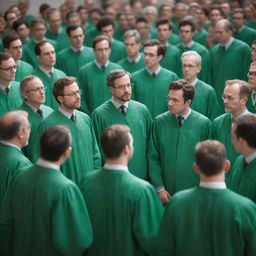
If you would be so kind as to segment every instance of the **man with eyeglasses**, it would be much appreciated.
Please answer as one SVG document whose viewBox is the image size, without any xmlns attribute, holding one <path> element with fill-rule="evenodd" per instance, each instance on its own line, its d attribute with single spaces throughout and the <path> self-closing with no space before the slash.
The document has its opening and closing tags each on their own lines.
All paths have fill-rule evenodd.
<svg viewBox="0 0 256 256">
<path fill-rule="evenodd" d="M 152 117 L 154 117 L 164 112 L 168 109 L 166 102 L 166 97 L 168 94 L 168 87 L 171 82 L 178 80 L 178 76 L 173 72 L 161 67 L 160 62 L 164 56 L 165 52 L 165 47 L 160 41 L 156 40 L 148 40 L 144 45 L 144 62 L 146 67 L 132 74 L 132 79 L 134 82 L 134 99 L 146 105 L 151 113 Z"/>
<path fill-rule="evenodd" d="M 226 113 L 218 117 L 213 121 L 211 131 L 211 135 L 212 139 L 218 140 L 224 144 L 226 148 L 227 153 L 227 157 L 231 163 L 231 170 L 226 175 L 226 181 L 228 185 L 231 176 L 232 170 L 233 165 L 238 155 L 235 150 L 232 144 L 231 133 L 231 127 L 234 119 L 242 115 L 249 113 L 246 107 L 246 105 L 251 96 L 251 88 L 247 82 L 240 80 L 227 80 L 225 88 L 223 94 L 223 101 L 225 108 Z"/>
<path fill-rule="evenodd" d="M 32 73 L 33 69 L 33 67 L 29 64 L 24 61 L 21 60 L 22 56 L 22 42 L 19 37 L 15 34 L 10 34 L 3 38 L 3 41 L 4 51 L 10 55 L 15 61 L 15 63 L 17 67 L 15 77 L 15 81 L 17 81 L 19 82 L 24 78 Z"/>
<path fill-rule="evenodd" d="M 72 137 L 72 151 L 68 160 L 61 166 L 61 170 L 66 177 L 78 184 L 88 171 L 98 169 L 101 165 L 101 161 L 100 152 L 96 140 L 92 124 L 90 118 L 84 113 L 76 110 L 80 108 L 80 91 L 77 83 L 75 77 L 63 77 L 56 81 L 53 88 L 53 93 L 56 100 L 59 104 L 58 109 L 51 113 L 46 119 L 42 121 L 37 130 L 32 142 L 38 147 L 34 151 L 33 161 L 37 161 L 39 156 L 39 151 L 38 144 L 41 133 L 48 128 L 54 126 L 62 124 L 69 127 Z"/>
<path fill-rule="evenodd" d="M 16 109 L 21 105 L 23 100 L 22 99 L 19 87 L 19 83 L 15 81 L 14 82 L 15 77 L 16 67 L 15 61 L 9 54 L 5 53 L 0 53 L 0 117 L 7 112 Z"/>
<path fill-rule="evenodd" d="M 111 71 L 118 69 L 122 69 L 123 68 L 119 65 L 109 61 L 109 57 L 111 50 L 111 40 L 105 36 L 101 35 L 94 38 L 93 43 L 93 48 L 95 56 L 95 60 L 87 64 L 80 69 L 78 76 L 78 83 L 80 88 L 83 92 L 81 106 L 81 110 L 89 114 L 100 105 L 106 101 L 112 96 L 108 89 L 106 82 L 106 78 Z"/>
<path fill-rule="evenodd" d="M 36 131 L 39 125 L 46 117 L 53 112 L 53 109 L 45 105 L 44 106 L 45 100 L 45 93 L 44 86 L 42 82 L 38 77 L 30 75 L 25 78 L 21 81 L 20 88 L 22 94 L 24 98 L 24 101 L 22 105 L 19 109 L 28 112 L 28 118 L 31 128 L 31 133 L 29 141 L 28 146 L 23 149 L 23 151 L 27 157 L 31 160 L 33 159 L 33 147 L 36 146 L 31 143 L 32 139 L 30 139 L 35 135 L 35 131 Z"/>
<path fill-rule="evenodd" d="M 55 50 L 53 46 L 50 42 L 46 41 L 41 41 L 43 42 L 38 43 L 35 48 L 35 53 L 39 63 L 39 66 L 34 69 L 32 74 L 40 78 L 42 81 L 45 87 L 45 98 L 46 96 L 45 104 L 53 108 L 53 109 L 57 109 L 58 105 L 58 104 L 53 96 L 52 91 L 53 85 L 56 80 L 62 77 L 66 76 L 66 74 L 62 71 L 58 69 L 54 68 L 54 66 L 56 62 L 56 57 Z"/>
<path fill-rule="evenodd" d="M 145 105 L 131 99 L 132 89 L 130 74 L 126 71 L 118 69 L 111 72 L 107 78 L 107 84 L 112 96 L 112 98 L 94 110 L 92 114 L 92 121 L 99 146 L 100 144 L 100 139 L 105 128 L 114 124 L 125 124 L 129 127 L 134 138 L 134 154 L 133 158 L 129 163 L 129 169 L 131 173 L 140 178 L 146 180 L 148 176 L 147 165 L 147 158 L 146 154 L 152 119 L 148 109 Z M 102 158 L 104 157 L 102 153 Z"/>
</svg>

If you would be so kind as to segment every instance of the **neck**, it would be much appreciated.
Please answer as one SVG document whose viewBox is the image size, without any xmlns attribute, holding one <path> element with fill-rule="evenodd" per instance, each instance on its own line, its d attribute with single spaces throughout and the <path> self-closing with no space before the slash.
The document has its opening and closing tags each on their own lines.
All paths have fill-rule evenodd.
<svg viewBox="0 0 256 256">
<path fill-rule="evenodd" d="M 157 64 L 151 68 L 148 69 L 152 72 L 158 71 L 157 70 L 159 69 L 160 65 L 158 64 Z"/>
<path fill-rule="evenodd" d="M 131 55 L 128 57 L 132 60 L 134 60 L 139 56 L 139 52 L 137 52 L 133 55 Z"/>
<path fill-rule="evenodd" d="M 196 76 L 190 79 L 187 79 L 185 78 L 186 81 L 191 84 L 192 83 L 194 82 L 197 77 Z"/>
<path fill-rule="evenodd" d="M 13 144 L 20 148 L 24 147 L 23 146 L 17 138 L 15 136 L 15 138 L 8 140 L 4 140 L 4 142 Z"/>
<path fill-rule="evenodd" d="M 233 117 L 236 117 L 240 115 L 245 112 L 246 108 L 245 105 L 244 107 L 235 112 L 231 113 Z"/>
<path fill-rule="evenodd" d="M 191 40 L 185 42 L 184 40 L 183 43 L 186 47 L 187 46 L 192 42 L 192 38 Z"/>
<path fill-rule="evenodd" d="M 10 85 L 11 81 L 7 81 L 3 80 L 0 78 L 0 84 L 5 87 L 8 87 Z"/>
<path fill-rule="evenodd" d="M 37 109 L 39 109 L 41 105 L 40 103 L 34 103 L 26 101 L 27 103 L 28 104 Z"/>
<path fill-rule="evenodd" d="M 202 174 L 200 176 L 200 181 L 207 182 L 224 182 L 225 180 L 225 173 L 224 171 L 219 174 L 212 176 L 209 177 Z"/>
<path fill-rule="evenodd" d="M 57 161 L 50 161 L 45 159 L 41 157 L 41 159 L 52 164 L 54 164 L 60 166 L 62 166 L 60 165 L 64 162 L 62 158 L 61 158 Z"/>
<path fill-rule="evenodd" d="M 49 71 L 51 71 L 53 66 L 48 66 L 41 64 L 41 67 L 46 70 Z"/>
<path fill-rule="evenodd" d="M 121 158 L 113 159 L 106 159 L 106 163 L 108 164 L 112 164 L 119 165 L 128 166 L 128 159 L 125 157 L 119 157 Z"/>
<path fill-rule="evenodd" d="M 245 148 L 241 150 L 244 151 L 240 153 L 245 157 L 247 157 L 254 153 L 256 153 L 256 149 L 254 148 L 248 147 L 248 146 Z"/>
<path fill-rule="evenodd" d="M 181 112 L 177 115 L 186 115 L 188 113 L 189 109 L 189 107 L 186 107 L 183 112 Z"/>
<path fill-rule="evenodd" d="M 124 104 L 128 101 L 124 101 L 117 98 L 113 95 L 113 100 L 118 103 L 120 104 Z"/>
<path fill-rule="evenodd" d="M 75 110 L 76 109 L 71 109 L 67 108 L 61 104 L 60 107 L 62 110 L 68 113 L 73 114 Z"/>
</svg>

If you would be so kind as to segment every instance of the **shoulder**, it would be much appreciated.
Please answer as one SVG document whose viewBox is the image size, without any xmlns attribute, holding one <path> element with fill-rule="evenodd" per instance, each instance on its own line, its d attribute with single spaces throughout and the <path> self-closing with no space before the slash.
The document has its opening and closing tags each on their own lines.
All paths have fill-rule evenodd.
<svg viewBox="0 0 256 256">
<path fill-rule="evenodd" d="M 141 69 L 133 73 L 132 72 L 132 77 L 135 79 L 140 76 L 144 75 L 148 73 L 144 67 L 143 69 Z"/>
<path fill-rule="evenodd" d="M 115 69 L 123 69 L 122 66 L 121 66 L 118 64 L 111 62 L 109 62 L 109 66 L 112 70 Z"/>
</svg>

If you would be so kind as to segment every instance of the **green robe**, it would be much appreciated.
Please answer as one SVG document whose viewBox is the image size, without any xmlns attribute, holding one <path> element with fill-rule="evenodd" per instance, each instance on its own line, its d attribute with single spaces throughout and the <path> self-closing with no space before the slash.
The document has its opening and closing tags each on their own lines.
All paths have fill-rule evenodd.
<svg viewBox="0 0 256 256">
<path fill-rule="evenodd" d="M 18 108 L 22 103 L 23 102 L 20 90 L 20 85 L 18 82 L 14 81 L 10 83 L 12 84 L 11 85 L 7 96 L 0 88 L 0 117 L 4 115 L 5 113 Z"/>
<path fill-rule="evenodd" d="M 79 86 L 82 91 L 81 100 L 81 110 L 89 114 L 100 105 L 106 101 L 111 97 L 111 94 L 106 83 L 106 79 L 110 72 L 117 69 L 123 69 L 120 65 L 110 62 L 104 71 L 99 69 L 93 61 L 80 69 L 78 76 L 78 80 Z"/>
<path fill-rule="evenodd" d="M 75 123 L 69 119 L 56 109 L 52 114 L 49 115 L 46 119 L 42 121 L 37 130 L 36 136 L 34 136 L 32 143 L 36 148 L 34 149 L 33 162 L 37 161 L 39 154 L 39 150 L 38 146 L 39 138 L 43 131 L 50 127 L 63 124 L 69 127 L 72 137 L 72 143 L 71 145 L 72 149 L 71 154 L 69 157 L 61 167 L 61 170 L 65 176 L 73 181 L 78 185 L 80 181 L 86 174 L 86 173 L 92 170 L 97 169 L 101 166 L 101 161 L 100 152 L 96 140 L 92 124 L 90 118 L 86 114 L 76 110 L 76 121 Z"/>
<path fill-rule="evenodd" d="M 251 162 L 243 169 L 244 158 L 243 156 L 239 156 L 235 162 L 234 165 L 229 186 L 230 189 L 241 195 L 249 198 L 255 202 L 256 204 L 256 159 L 255 159 Z"/>
<path fill-rule="evenodd" d="M 219 116 L 220 112 L 219 105 L 216 94 L 214 90 L 211 86 L 200 80 L 199 79 L 195 86 L 195 96 L 192 102 L 191 107 L 191 108 L 207 117 L 211 120 L 212 120 L 218 116 Z"/>
<path fill-rule="evenodd" d="M 184 189 L 190 188 L 198 184 L 199 177 L 193 170 L 192 164 L 193 165 L 195 158 L 194 149 L 195 151 L 195 145 L 199 142 L 208 139 L 210 128 L 210 123 L 209 119 L 197 112 L 191 110 L 191 114 L 189 116 L 183 123 L 181 127 L 179 127 L 178 122 L 175 115 L 168 112 L 166 112 L 161 115 L 157 116 L 153 122 L 148 155 L 149 171 L 149 176 L 152 184 L 157 188 L 164 187 L 172 195 L 177 192 Z"/>
<path fill-rule="evenodd" d="M 247 26 L 243 26 L 242 30 L 239 32 L 235 32 L 234 34 L 234 38 L 235 38 L 244 42 L 248 44 L 249 47 L 251 47 L 254 40 L 256 40 L 256 31 L 253 29 Z"/>
<path fill-rule="evenodd" d="M 39 67 L 38 67 L 34 69 L 32 74 L 36 76 L 41 79 L 44 85 L 45 89 L 45 97 L 46 99 L 45 104 L 49 106 L 54 109 L 56 109 L 58 108 L 58 104 L 54 97 L 53 93 L 52 92 L 53 86 L 56 80 L 58 80 L 58 79 L 66 76 L 66 74 L 62 71 L 58 69 L 54 68 L 53 71 L 53 77 L 52 79 L 47 76 Z"/>
<path fill-rule="evenodd" d="M 93 28 L 86 33 L 88 34 L 85 34 L 85 36 L 84 45 L 89 47 L 93 47 L 93 40 L 96 36 L 100 35 L 100 34 L 96 27 Z"/>
<path fill-rule="evenodd" d="M 255 30 L 256 30 L 256 21 L 254 20 L 249 20 L 245 23 L 246 25 L 247 26 Z"/>
<path fill-rule="evenodd" d="M 135 72 L 145 67 L 144 62 L 142 54 L 140 59 L 137 63 L 133 63 L 129 62 L 128 58 L 126 57 L 123 59 L 117 62 L 119 63 L 116 63 L 120 65 L 124 68 L 123 69 L 131 73 Z"/>
<path fill-rule="evenodd" d="M 127 56 L 126 53 L 124 43 L 123 43 L 120 41 L 113 39 L 113 40 L 111 44 L 111 53 L 109 57 L 109 60 L 115 63 L 124 58 Z"/>
<path fill-rule="evenodd" d="M 116 27 L 114 34 L 114 38 L 122 42 L 124 41 L 124 37 L 125 31 L 123 31 L 119 26 L 117 29 Z"/>
<path fill-rule="evenodd" d="M 203 29 L 201 30 L 196 32 L 193 37 L 193 40 L 207 48 L 208 48 L 208 44 L 206 40 L 208 33 L 205 29 Z"/>
<path fill-rule="evenodd" d="M 79 53 L 74 52 L 71 48 L 67 48 L 63 50 L 58 53 L 57 58 L 56 68 L 60 69 L 61 70 L 66 74 L 69 76 L 77 77 L 79 71 L 82 66 L 94 60 L 94 56 L 93 51 L 92 49 L 88 47 L 84 47 L 83 51 Z"/>
<path fill-rule="evenodd" d="M 16 71 L 15 77 L 15 81 L 21 82 L 25 77 L 31 75 L 32 71 L 33 71 L 33 67 L 29 64 L 21 60 L 19 60 L 18 65 Z"/>
<path fill-rule="evenodd" d="M 81 256 L 83 251 L 92 243 L 92 229 L 87 209 L 82 196 L 77 186 L 63 175 L 59 170 L 42 167 L 38 165 L 34 165 L 28 168 L 16 179 L 8 193 L 4 205 L 4 209 L 0 221 L 0 249 L 1 255 L 16 255 L 58 256 L 63 255 Z"/>
<path fill-rule="evenodd" d="M 222 106 L 222 110 L 224 113 L 224 107 L 222 97 L 223 92 L 225 85 L 226 80 L 236 79 L 247 80 L 247 74 L 251 60 L 250 47 L 246 44 L 236 39 L 235 38 L 230 46 L 226 51 L 222 45 L 218 44 L 213 47 L 211 51 L 211 59 L 210 57 L 211 63 L 211 84 L 215 90 L 219 101 L 220 106 Z"/>
<path fill-rule="evenodd" d="M 120 170 L 112 170 L 103 169 L 91 173 L 84 178 L 81 183 L 81 190 L 88 208 L 89 215 L 91 219 L 94 235 L 94 239 L 92 244 L 88 251 L 88 256 L 142 256 L 146 253 L 152 256 L 156 248 L 156 241 L 159 225 L 163 212 L 163 207 L 154 189 L 149 183 L 138 178 L 126 171 Z"/>
<path fill-rule="evenodd" d="M 27 157 L 32 161 L 34 153 L 33 149 L 34 147 L 31 142 L 33 141 L 32 139 L 35 134 L 37 131 L 38 127 L 42 121 L 50 115 L 53 111 L 53 109 L 45 105 L 41 105 L 40 109 L 42 110 L 42 116 L 40 116 L 36 113 L 24 102 L 22 105 L 19 109 L 22 110 L 26 111 L 28 114 L 28 118 L 30 125 L 31 130 L 30 137 L 28 143 L 28 145 L 22 149 L 22 150 Z"/>
<path fill-rule="evenodd" d="M 247 199 L 227 189 L 213 189 L 198 187 L 192 189 L 183 191 L 178 193 L 172 198 L 167 207 L 161 223 L 158 242 L 159 246 L 158 253 L 159 256 L 168 256 L 172 255 L 179 256 L 225 256 L 251 256 L 256 255 L 256 231 L 255 227 L 256 223 L 256 207 L 254 203 Z"/>
<path fill-rule="evenodd" d="M 134 83 L 133 91 L 135 100 L 139 101 L 147 106 L 153 118 L 154 117 L 168 110 L 166 99 L 168 95 L 169 89 L 169 84 L 174 81 L 179 79 L 175 73 L 164 68 L 161 68 L 159 73 L 155 76 L 150 75 L 146 68 L 143 69 L 138 71 L 132 74 L 132 79 Z"/>
<path fill-rule="evenodd" d="M 193 42 L 192 46 L 188 48 L 183 46 L 183 42 L 177 45 L 175 45 L 179 48 L 181 56 L 184 52 L 189 51 L 195 51 L 200 55 L 202 59 L 202 63 L 201 64 L 202 68 L 197 77 L 205 82 L 208 82 L 209 80 L 209 76 L 210 60 L 210 56 L 209 51 L 207 48 L 200 44 L 196 42 Z"/>
<path fill-rule="evenodd" d="M 131 173 L 138 177 L 142 179 L 148 179 L 147 165 L 147 161 L 146 154 L 150 131 L 152 119 L 150 114 L 146 106 L 133 100 L 129 101 L 127 112 L 125 116 L 116 108 L 110 100 L 100 106 L 93 112 L 92 116 L 92 120 L 98 145 L 100 145 L 100 139 L 102 135 L 104 129 L 109 126 L 115 124 L 124 124 L 130 127 L 133 138 L 134 153 L 132 159 L 129 163 L 129 169 Z"/>
<path fill-rule="evenodd" d="M 16 177 L 21 171 L 21 169 L 25 168 L 25 167 L 30 165 L 31 163 L 24 155 L 22 151 L 17 148 L 16 147 L 7 145 L 0 143 L 0 210 L 5 195 L 8 189 Z"/>
</svg>

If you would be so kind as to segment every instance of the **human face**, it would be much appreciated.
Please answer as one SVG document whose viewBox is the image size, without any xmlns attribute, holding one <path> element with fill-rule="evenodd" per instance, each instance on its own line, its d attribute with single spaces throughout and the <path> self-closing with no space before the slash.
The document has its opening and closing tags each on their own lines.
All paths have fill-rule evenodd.
<svg viewBox="0 0 256 256">
<path fill-rule="evenodd" d="M 6 24 L 6 23 L 3 17 L 1 15 L 0 17 L 0 33 L 1 33 L 5 30 Z"/>
<path fill-rule="evenodd" d="M 187 11 L 186 7 L 182 5 L 177 5 L 175 9 L 175 15 L 178 20 L 179 20 L 186 16 L 188 12 Z"/>
<path fill-rule="evenodd" d="M 101 30 L 101 34 L 110 38 L 111 40 L 113 37 L 114 33 L 114 29 L 112 25 L 110 25 L 103 27 Z"/>
<path fill-rule="evenodd" d="M 170 6 L 164 6 L 161 11 L 161 17 L 169 19 L 171 19 L 173 15 L 172 7 Z"/>
<path fill-rule="evenodd" d="M 246 101 L 245 97 L 241 98 L 240 95 L 240 88 L 238 84 L 233 84 L 229 86 L 226 86 L 223 93 L 223 100 L 225 108 L 225 112 L 230 113 L 234 116 L 236 116 L 243 112 L 246 102 Z"/>
<path fill-rule="evenodd" d="M 130 78 L 127 74 L 119 78 L 114 81 L 114 85 L 113 87 L 109 87 L 114 99 L 121 104 L 122 104 L 130 100 L 131 98 L 131 83 Z"/>
<path fill-rule="evenodd" d="M 217 24 L 216 24 L 214 29 L 215 33 L 215 38 L 217 41 L 218 42 L 222 44 L 226 44 L 230 39 L 232 35 L 232 32 L 226 29 L 224 24 L 220 23 L 219 23 Z"/>
<path fill-rule="evenodd" d="M 79 12 L 79 16 L 81 21 L 83 22 L 81 23 L 85 23 L 87 21 L 88 17 L 88 13 L 87 9 L 81 9 Z"/>
<path fill-rule="evenodd" d="M 11 55 L 15 61 L 17 61 L 21 59 L 22 55 L 22 43 L 20 39 L 18 39 L 16 40 L 11 43 L 9 48 L 7 49 L 4 50 Z"/>
<path fill-rule="evenodd" d="M 32 29 L 31 31 L 32 35 L 33 36 L 35 40 L 40 41 L 42 41 L 44 39 L 46 32 L 46 28 L 44 24 L 38 23 L 39 24 L 35 24 Z"/>
<path fill-rule="evenodd" d="M 145 39 L 149 38 L 149 34 L 150 30 L 149 24 L 142 22 L 137 22 L 136 24 L 136 28 L 140 34 L 142 39 L 144 40 Z"/>
<path fill-rule="evenodd" d="M 68 20 L 67 19 L 67 24 L 70 25 L 81 25 L 81 21 L 79 15 L 77 14 L 73 16 L 70 16 Z"/>
<path fill-rule="evenodd" d="M 255 61 L 256 59 L 256 43 L 253 43 L 251 47 L 251 57 L 252 61 Z"/>
<path fill-rule="evenodd" d="M 125 14 L 123 14 L 119 16 L 119 27 L 123 30 L 125 31 L 129 29 L 129 26 L 127 18 Z"/>
<path fill-rule="evenodd" d="M 107 40 L 103 40 L 99 42 L 98 42 L 95 47 L 94 51 L 96 59 L 100 64 L 104 64 L 108 61 L 111 50 L 109 46 L 109 42 Z"/>
<path fill-rule="evenodd" d="M 96 25 L 101 18 L 102 16 L 97 12 L 92 12 L 90 16 L 91 19 L 94 25 Z"/>
<path fill-rule="evenodd" d="M 195 78 L 196 78 L 198 73 L 200 72 L 201 68 L 198 64 L 195 58 L 196 57 L 190 56 L 186 56 L 182 58 L 182 67 L 184 78 L 185 79 L 190 82 L 193 82 Z"/>
<path fill-rule="evenodd" d="M 184 101 L 183 90 L 170 90 L 168 96 L 168 105 L 169 111 L 173 114 L 178 115 L 182 115 L 186 114 L 189 108 L 189 106 L 191 102 L 191 100 Z"/>
<path fill-rule="evenodd" d="M 167 42 L 168 39 L 171 34 L 171 30 L 169 29 L 169 25 L 167 24 L 161 24 L 163 25 L 159 25 L 157 29 L 158 32 L 157 32 L 159 40 L 164 43 Z"/>
<path fill-rule="evenodd" d="M 149 70 L 154 71 L 158 69 L 159 65 L 160 62 L 163 56 L 162 55 L 158 56 L 157 52 L 158 48 L 158 46 L 148 46 L 144 48 L 144 62 L 146 66 Z"/>
<path fill-rule="evenodd" d="M 7 20 L 6 21 L 7 27 L 12 28 L 12 26 L 15 20 L 16 21 L 17 20 L 17 16 L 16 16 L 15 12 L 12 12 L 7 15 Z"/>
<path fill-rule="evenodd" d="M 236 152 L 240 154 L 241 152 L 241 143 L 240 145 L 241 139 L 239 138 L 237 138 L 236 134 L 236 130 L 237 126 L 236 124 L 232 124 L 232 143 L 236 151 Z"/>
<path fill-rule="evenodd" d="M 79 108 L 80 106 L 80 93 L 79 88 L 76 82 L 74 82 L 74 83 L 64 88 L 63 96 L 58 96 L 58 99 L 60 103 L 60 105 L 63 109 L 64 110 L 70 113 L 73 113 L 74 110 Z"/>
<path fill-rule="evenodd" d="M 249 71 L 247 75 L 248 77 L 248 82 L 254 89 L 255 91 L 256 89 L 256 65 L 251 65 L 249 69 Z"/>
<path fill-rule="evenodd" d="M 228 3 L 221 3 L 221 5 L 220 5 L 222 10 L 225 14 L 227 17 L 229 15 L 231 11 L 230 6 Z"/>
<path fill-rule="evenodd" d="M 186 26 L 181 26 L 179 31 L 181 39 L 183 42 L 183 43 L 187 44 L 191 42 L 192 40 L 192 38 L 194 34 L 194 32 L 192 32 L 192 29 L 190 25 L 184 25 Z"/>
<path fill-rule="evenodd" d="M 133 59 L 134 58 L 135 58 L 139 55 L 139 51 L 141 44 L 137 42 L 136 43 L 136 39 L 135 36 L 131 36 L 133 37 L 129 37 L 125 39 L 125 44 L 126 52 L 129 57 Z"/>
<path fill-rule="evenodd" d="M 50 29 L 54 32 L 58 32 L 61 24 L 61 19 L 60 14 L 59 12 L 55 12 L 51 14 L 48 20 L 48 25 L 49 23 Z"/>
<path fill-rule="evenodd" d="M 44 104 L 45 102 L 45 91 L 44 86 L 42 82 L 39 78 L 35 78 L 27 83 L 27 86 L 25 91 L 23 94 L 24 98 L 25 98 L 27 103 L 35 107 L 35 108 L 39 108 L 41 104 Z"/>
<path fill-rule="evenodd" d="M 245 21 L 244 17 L 242 13 L 237 13 L 233 14 L 233 22 L 234 26 L 237 30 L 242 28 L 245 22 Z"/>
<path fill-rule="evenodd" d="M 19 26 L 17 30 L 17 33 L 21 39 L 22 40 L 28 39 L 26 38 L 29 36 L 30 32 L 29 28 L 24 24 L 23 24 Z"/>
<path fill-rule="evenodd" d="M 16 67 L 16 66 L 15 62 L 13 58 L 10 58 L 10 59 L 2 61 L 1 65 L 0 66 L 0 84 L 4 85 L 7 84 L 7 85 L 12 81 L 15 79 Z"/>
<path fill-rule="evenodd" d="M 47 69 L 51 68 L 55 65 L 56 61 L 56 57 L 54 47 L 49 43 L 47 43 L 40 47 L 41 53 L 41 55 L 37 57 L 41 66 Z"/>
<path fill-rule="evenodd" d="M 212 24 L 215 25 L 219 20 L 223 19 L 223 18 L 219 10 L 215 9 L 217 10 L 212 10 L 210 13 L 209 18 Z"/>
<path fill-rule="evenodd" d="M 71 31 L 70 34 L 69 38 L 73 47 L 77 49 L 79 49 L 83 46 L 84 38 L 84 34 L 82 28 L 80 28 L 80 27 L 76 29 Z"/>
</svg>

